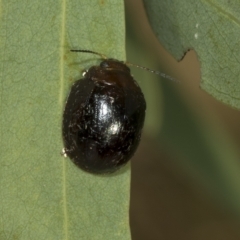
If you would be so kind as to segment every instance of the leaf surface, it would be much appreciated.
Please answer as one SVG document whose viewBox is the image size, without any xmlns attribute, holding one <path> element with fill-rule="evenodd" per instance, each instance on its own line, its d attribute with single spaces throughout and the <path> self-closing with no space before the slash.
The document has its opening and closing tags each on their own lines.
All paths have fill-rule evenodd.
<svg viewBox="0 0 240 240">
<path fill-rule="evenodd" d="M 189 49 L 194 49 L 198 56 L 201 66 L 201 87 L 217 99 L 236 108 L 240 109 L 240 70 L 239 66 L 240 60 L 240 5 L 240 1 L 231 1 L 231 5 L 228 0 L 214 1 L 196 1 L 192 0 L 182 1 L 169 1 L 145 0 L 144 2 L 150 23 L 157 37 L 165 47 L 176 59 L 180 60 Z"/>
<path fill-rule="evenodd" d="M 63 147 L 61 131 L 62 115 L 67 95 L 73 82 L 80 78 L 82 70 L 87 68 L 93 64 L 99 63 L 99 59 L 94 55 L 71 53 L 70 48 L 85 49 L 101 52 L 110 57 L 125 59 L 125 50 L 124 7 L 122 1 L 100 1 L 94 0 L 86 1 L 82 0 L 62 1 L 49 0 L 37 1 L 29 1 L 25 0 L 17 2 L 4 0 L 1 4 L 0 53 L 1 70 L 0 91 L 0 134 L 1 138 L 0 157 L 0 239 L 97 239 L 130 239 L 128 214 L 129 204 L 129 182 L 130 176 L 129 165 L 119 172 L 110 176 L 98 176 L 86 173 L 79 169 L 68 159 L 63 158 L 60 154 Z"/>
</svg>

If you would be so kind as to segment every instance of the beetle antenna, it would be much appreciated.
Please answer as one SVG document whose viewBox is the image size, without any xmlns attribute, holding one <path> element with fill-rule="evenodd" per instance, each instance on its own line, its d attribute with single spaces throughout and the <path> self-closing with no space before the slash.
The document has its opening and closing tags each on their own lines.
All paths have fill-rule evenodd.
<svg viewBox="0 0 240 240">
<path fill-rule="evenodd" d="M 129 66 L 132 66 L 148 71 L 157 75 L 159 75 L 164 78 L 175 82 L 179 83 L 180 81 L 166 74 L 159 71 L 153 70 L 146 67 L 145 67 L 135 64 L 127 62 L 125 63 Z"/>
<path fill-rule="evenodd" d="M 124 62 L 125 64 L 129 66 L 133 66 L 144 70 L 148 71 L 157 75 L 159 75 L 164 78 L 172 81 L 177 82 L 179 83 L 180 81 L 166 74 L 159 71 L 153 70 L 146 67 L 145 67 L 135 64 L 127 62 Z M 72 52 L 76 52 L 91 53 L 97 55 L 98 55 L 103 59 L 109 59 L 106 56 L 106 55 L 93 51 L 89 50 L 85 50 L 79 49 L 81 50 L 75 50 L 71 49 L 70 51 Z"/>
<path fill-rule="evenodd" d="M 90 53 L 95 54 L 101 56 L 101 58 L 106 59 L 108 58 L 103 54 L 93 51 L 89 50 L 69 50 L 72 52 L 77 52 Z"/>
</svg>

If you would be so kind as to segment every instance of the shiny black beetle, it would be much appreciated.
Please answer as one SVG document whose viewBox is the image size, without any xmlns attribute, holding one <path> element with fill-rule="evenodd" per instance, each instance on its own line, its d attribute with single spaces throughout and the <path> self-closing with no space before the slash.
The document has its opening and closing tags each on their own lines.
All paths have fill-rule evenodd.
<svg viewBox="0 0 240 240">
<path fill-rule="evenodd" d="M 64 145 L 64 155 L 69 157 L 74 163 L 82 169 L 88 172 L 100 174 L 114 172 L 129 161 L 134 154 L 139 144 L 145 117 L 146 104 L 144 96 L 139 86 L 130 74 L 130 70 L 125 63 L 114 59 L 108 59 L 104 56 L 96 52 L 85 50 L 70 50 L 76 52 L 87 52 L 100 55 L 103 59 L 99 66 L 92 66 L 85 74 L 83 78 L 75 82 L 71 88 L 69 95 L 67 99 L 63 115 L 63 123 L 62 130 Z"/>
</svg>

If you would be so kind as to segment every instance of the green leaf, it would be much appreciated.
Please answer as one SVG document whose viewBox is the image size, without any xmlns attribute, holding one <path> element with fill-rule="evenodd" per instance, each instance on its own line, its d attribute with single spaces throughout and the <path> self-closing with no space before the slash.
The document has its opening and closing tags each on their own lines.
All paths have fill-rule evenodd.
<svg viewBox="0 0 240 240">
<path fill-rule="evenodd" d="M 196 1 L 192 0 L 182 1 L 169 1 L 145 0 L 144 2 L 151 25 L 159 40 L 172 55 L 179 60 L 183 57 L 187 50 L 194 49 L 198 56 L 201 66 L 202 79 L 201 83 L 201 87 L 217 99 L 236 108 L 240 109 L 240 70 L 239 66 L 240 52 L 240 12 L 239 14 L 240 5 L 240 1 L 231 1 L 231 5 L 228 1 L 223 0 L 219 1 Z"/>
<path fill-rule="evenodd" d="M 40 1 L 10 1 L 4 0 L 1 4 L 0 55 L 1 69 L 0 92 L 0 126 L 1 132 L 0 167 L 0 239 L 106 239 L 130 239 L 128 214 L 129 206 L 129 182 L 130 176 L 129 165 L 119 172 L 110 176 L 98 176 L 86 173 L 79 169 L 68 159 L 64 159 L 60 154 L 63 147 L 61 132 L 62 113 L 67 95 L 74 80 L 79 79 L 81 71 L 99 61 L 94 55 L 71 53 L 70 48 L 88 49 L 100 52 L 111 57 L 125 60 L 125 50 L 124 7 L 122 1 L 75 0 L 67 1 L 44 0 Z"/>
</svg>

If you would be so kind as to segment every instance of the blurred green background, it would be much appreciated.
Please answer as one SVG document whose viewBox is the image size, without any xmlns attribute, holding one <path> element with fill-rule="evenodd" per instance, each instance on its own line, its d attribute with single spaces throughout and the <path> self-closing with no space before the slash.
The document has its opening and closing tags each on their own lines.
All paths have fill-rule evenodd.
<svg viewBox="0 0 240 240">
<path fill-rule="evenodd" d="M 141 144 L 132 162 L 132 175 L 130 217 L 132 236 L 133 240 L 157 239 L 172 240 L 191 240 L 240 239 L 239 221 L 240 209 L 240 163 L 239 159 L 240 131 L 239 124 L 240 112 L 219 102 L 199 88 L 200 76 L 200 66 L 196 53 L 192 50 L 188 52 L 182 61 L 178 62 L 169 54 L 163 48 L 153 33 L 147 19 L 142 2 L 138 0 L 125 0 L 126 10 L 127 37 L 126 41 L 128 61 L 154 69 L 157 69 L 178 79 L 180 83 L 172 82 L 140 69 L 132 68 L 132 73 L 141 86 L 146 97 L 148 106 L 146 123 Z"/>
</svg>

